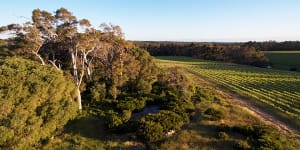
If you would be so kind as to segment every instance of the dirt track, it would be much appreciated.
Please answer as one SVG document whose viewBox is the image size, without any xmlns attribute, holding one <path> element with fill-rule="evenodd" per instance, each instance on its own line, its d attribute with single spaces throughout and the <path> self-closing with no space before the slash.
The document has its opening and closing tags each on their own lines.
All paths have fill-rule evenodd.
<svg viewBox="0 0 300 150">
<path fill-rule="evenodd" d="M 300 139 L 300 133 L 299 129 L 296 129 L 289 126 L 285 123 L 281 121 L 278 120 L 278 119 L 264 111 L 258 108 L 257 108 L 245 100 L 241 99 L 239 96 L 235 95 L 231 95 L 230 98 L 231 101 L 235 104 L 237 104 L 242 107 L 246 109 L 252 113 L 256 116 L 264 120 L 267 124 L 272 126 L 278 129 L 280 132 L 292 137 L 296 137 L 296 138 Z"/>
<path fill-rule="evenodd" d="M 220 93 L 222 93 L 228 96 L 229 97 L 228 100 L 229 100 L 233 103 L 238 105 L 247 110 L 257 117 L 262 119 L 265 123 L 274 127 L 278 129 L 278 131 L 282 133 L 291 137 L 295 137 L 299 139 L 300 139 L 300 129 L 292 127 L 285 123 L 279 120 L 273 115 L 255 106 L 248 101 L 250 100 L 246 100 L 244 99 L 239 95 L 237 94 L 232 92 L 228 92 L 228 90 L 223 91 L 218 88 L 215 87 L 215 90 Z M 213 82 L 210 82 L 209 79 L 204 82 L 208 83 L 211 87 L 213 85 L 217 85 Z M 188 72 L 196 76 L 199 75 L 193 71 L 188 70 Z"/>
</svg>

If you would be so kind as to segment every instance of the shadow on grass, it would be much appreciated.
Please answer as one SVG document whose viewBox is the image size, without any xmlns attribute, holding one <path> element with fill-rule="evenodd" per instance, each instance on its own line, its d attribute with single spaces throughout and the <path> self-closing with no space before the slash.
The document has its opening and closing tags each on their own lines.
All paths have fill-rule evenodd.
<svg viewBox="0 0 300 150">
<path fill-rule="evenodd" d="M 105 127 L 104 122 L 104 121 L 99 119 L 96 117 L 86 116 L 88 117 L 81 117 L 71 121 L 66 125 L 64 129 L 63 134 L 67 134 L 71 136 L 70 137 L 63 140 L 65 140 L 72 145 L 79 145 L 79 147 L 86 149 L 93 149 L 98 145 L 102 146 L 102 149 L 145 149 L 145 145 L 139 141 L 133 133 L 131 133 L 117 134 L 110 131 Z M 93 144 L 94 148 L 90 145 Z M 88 148 L 91 147 L 93 148 Z"/>
<path fill-rule="evenodd" d="M 83 136 L 83 137 L 95 139 L 103 139 L 107 133 L 104 125 L 103 121 L 102 121 L 95 117 L 82 117 L 71 121 L 65 126 L 64 133 L 66 133 Z"/>
</svg>

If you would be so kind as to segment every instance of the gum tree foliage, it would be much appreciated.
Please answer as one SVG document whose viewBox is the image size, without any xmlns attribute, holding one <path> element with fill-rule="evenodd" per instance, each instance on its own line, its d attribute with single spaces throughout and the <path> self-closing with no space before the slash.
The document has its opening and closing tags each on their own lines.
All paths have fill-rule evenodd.
<svg viewBox="0 0 300 150">
<path fill-rule="evenodd" d="M 30 149 L 41 140 L 45 140 L 51 136 L 58 129 L 62 128 L 67 122 L 71 118 L 75 117 L 77 110 L 77 106 L 75 101 L 76 93 L 76 86 L 65 78 L 62 71 L 58 71 L 52 67 L 47 65 L 43 66 L 35 62 L 26 59 L 13 57 L 5 60 L 0 67 L 0 134 L 1 132 L 0 141 L 0 149 Z"/>
<path fill-rule="evenodd" d="M 160 73 L 158 76 L 158 81 L 155 83 L 153 91 L 154 93 L 164 95 L 168 93 L 169 92 L 173 93 L 181 99 L 184 99 L 189 100 L 191 97 L 194 91 L 194 88 L 187 76 L 184 73 L 184 72 L 183 68 L 177 67 L 172 67 L 174 68 L 170 68 L 164 73 Z"/>
<path fill-rule="evenodd" d="M 133 56 L 139 61 L 139 65 L 136 71 L 137 72 L 137 76 L 134 78 L 130 78 L 127 84 L 127 91 L 131 93 L 143 94 L 147 94 L 151 92 L 152 88 L 152 84 L 157 80 L 158 68 L 155 63 L 154 60 L 147 51 L 138 47 L 134 47 L 130 52 L 129 50 L 129 54 Z"/>
<path fill-rule="evenodd" d="M 95 68 L 102 69 L 104 73 L 102 75 L 106 83 L 107 95 L 116 100 L 117 95 L 121 93 L 121 88 L 128 81 L 136 80 L 136 77 L 142 73 L 138 71 L 141 65 L 141 59 L 137 59 L 137 57 L 130 52 L 135 47 L 130 42 L 126 41 L 120 26 L 109 24 L 101 24 L 98 29 L 93 27 L 87 19 L 78 20 L 71 12 L 64 8 L 60 8 L 54 12 L 54 14 L 38 9 L 33 10 L 32 16 L 32 20 L 24 24 L 12 24 L 0 28 L 0 33 L 9 33 L 14 34 L 10 40 L 8 48 L 15 51 L 20 55 L 25 55 L 33 59 L 38 59 L 43 65 L 50 64 L 58 70 L 66 70 L 70 71 L 77 89 L 77 100 L 79 109 L 82 109 L 81 98 L 81 93 L 88 79 L 90 83 L 95 81 L 93 74 Z M 143 80 L 138 79 L 139 82 Z"/>
</svg>

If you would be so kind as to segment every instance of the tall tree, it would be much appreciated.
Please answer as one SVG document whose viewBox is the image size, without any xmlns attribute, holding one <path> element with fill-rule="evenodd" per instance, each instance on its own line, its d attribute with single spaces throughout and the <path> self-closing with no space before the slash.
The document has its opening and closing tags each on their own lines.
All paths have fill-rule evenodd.
<svg viewBox="0 0 300 150">
<path fill-rule="evenodd" d="M 103 35 L 101 40 L 103 45 L 103 51 L 99 54 L 100 59 L 99 59 L 101 63 L 104 68 L 107 79 L 110 83 L 109 88 L 108 90 L 110 95 L 115 99 L 117 98 L 118 91 L 117 87 L 123 85 L 124 83 L 124 74 L 123 76 L 124 68 L 124 61 L 125 55 L 124 55 L 127 43 L 126 42 L 123 38 L 123 34 L 121 28 L 112 24 L 106 24 L 104 23 L 100 25 Z"/>
<path fill-rule="evenodd" d="M 57 69 L 69 70 L 73 77 L 73 80 L 76 86 L 78 98 L 77 99 L 79 109 L 82 109 L 81 98 L 81 91 L 85 76 L 91 81 L 93 82 L 93 68 L 97 65 L 101 67 L 104 73 L 104 77 L 107 84 L 106 88 L 112 98 L 116 99 L 119 92 L 122 92 L 122 88 L 129 80 L 132 83 L 136 83 L 142 81 L 145 73 L 147 74 L 147 58 L 139 54 L 137 56 L 132 52 L 135 50 L 133 45 L 128 42 L 124 39 L 124 34 L 119 26 L 111 24 L 101 24 L 99 29 L 93 28 L 88 20 L 85 19 L 79 20 L 70 12 L 64 8 L 60 8 L 52 14 L 46 11 L 35 9 L 32 13 L 32 21 L 22 25 L 14 24 L 3 27 L 0 28 L 1 33 L 8 31 L 16 35 L 11 39 L 17 44 L 13 45 L 25 53 L 35 54 L 33 55 L 38 58 L 43 65 L 49 63 L 53 65 Z M 146 80 L 148 81 L 148 76 Z"/>
<path fill-rule="evenodd" d="M 57 37 L 56 30 L 56 25 L 57 21 L 54 16 L 50 13 L 46 11 L 43 11 L 39 9 L 35 9 L 32 13 L 32 19 L 33 23 L 32 23 L 37 30 L 38 28 L 39 34 L 39 35 L 42 40 L 41 46 L 46 45 L 50 43 L 54 43 Z M 48 61 L 56 68 L 59 69 L 55 63 L 56 60 L 49 59 Z"/>
<path fill-rule="evenodd" d="M 77 101 L 79 110 L 83 109 L 82 108 L 81 95 L 80 88 L 84 74 L 84 62 L 80 62 L 78 61 L 83 60 L 79 58 L 84 56 L 79 54 L 78 47 L 78 28 L 77 30 L 78 23 L 77 18 L 70 12 L 67 9 L 63 8 L 59 8 L 55 13 L 55 17 L 57 21 L 57 27 L 56 32 L 59 38 L 60 39 L 58 39 L 61 44 L 64 44 L 64 46 L 67 50 L 70 57 L 70 62 L 71 66 L 70 69 L 71 69 L 75 84 L 76 84 L 77 92 L 78 96 L 77 97 Z M 81 65 L 82 70 L 78 70 Z"/>
</svg>

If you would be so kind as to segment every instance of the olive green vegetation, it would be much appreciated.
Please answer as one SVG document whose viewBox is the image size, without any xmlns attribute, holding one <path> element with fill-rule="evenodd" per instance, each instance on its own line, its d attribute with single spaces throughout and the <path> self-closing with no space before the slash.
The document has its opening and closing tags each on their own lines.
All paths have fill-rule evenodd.
<svg viewBox="0 0 300 150">
<path fill-rule="evenodd" d="M 146 144 L 148 148 L 153 148 L 158 142 L 162 141 L 165 137 L 164 133 L 173 130 L 179 130 L 184 124 L 189 122 L 190 117 L 194 111 L 194 107 L 191 99 L 193 87 L 191 83 L 185 75 L 182 69 L 176 67 L 174 68 L 170 68 L 164 71 L 162 70 L 157 76 L 157 81 L 152 84 L 150 93 L 138 94 L 134 92 L 133 93 L 129 92 L 119 95 L 117 99 L 109 99 L 109 97 L 99 99 L 98 95 L 101 95 L 101 90 L 91 90 L 90 96 L 97 98 L 86 104 L 88 108 L 88 113 L 97 116 L 99 119 L 104 121 L 105 127 L 113 133 L 130 133 L 138 137 L 139 140 Z M 143 110 L 155 106 L 156 110 L 153 112 L 149 111 L 144 114 L 140 114 Z"/>
<path fill-rule="evenodd" d="M 260 68 L 248 66 L 229 63 L 217 62 L 192 59 L 188 62 L 184 60 L 189 58 L 178 57 L 174 58 L 165 57 L 161 59 L 169 59 L 164 61 L 172 64 L 177 63 L 183 64 L 185 67 L 200 77 L 206 78 L 239 94 L 251 98 L 250 102 L 258 104 L 265 109 L 269 107 L 268 111 L 277 116 L 285 122 L 286 122 L 298 129 L 300 126 L 299 120 L 300 110 L 298 106 L 300 101 L 299 96 L 300 98 L 299 84 L 300 86 L 300 73 L 296 72 L 278 70 L 272 69 Z M 176 61 L 170 61 L 172 60 L 178 60 Z"/>
<path fill-rule="evenodd" d="M 0 141 L 0 149 L 30 149 L 42 141 L 47 141 L 58 130 L 64 127 L 68 120 L 74 118 L 77 111 L 77 107 L 74 98 L 76 97 L 74 84 L 67 80 L 64 76 L 63 72 L 58 71 L 49 66 L 42 66 L 38 63 L 28 60 L 20 58 L 10 58 L 1 62 L 0 71 L 0 134 L 1 132 Z"/>
<path fill-rule="evenodd" d="M 89 92 L 99 88 L 104 91 L 99 95 L 94 95 L 97 97 L 116 99 L 121 94 L 132 92 L 139 94 L 149 93 L 151 90 L 151 84 L 156 80 L 155 66 L 150 55 L 140 48 L 136 47 L 130 42 L 125 40 L 120 26 L 116 25 L 103 23 L 98 27 L 93 27 L 87 19 L 78 19 L 71 12 L 64 8 L 60 8 L 53 13 L 38 9 L 32 10 L 32 20 L 23 24 L 12 24 L 0 27 L 0 34 L 10 33 L 14 34 L 11 38 L 0 40 L 0 58 L 10 57 L 14 55 L 25 57 L 29 59 L 38 61 L 43 65 L 49 64 L 58 70 L 62 70 L 69 73 L 70 77 L 68 79 L 76 85 L 77 91 L 77 97 L 78 109 L 81 110 L 83 98 L 91 100 Z"/>
<path fill-rule="evenodd" d="M 78 109 L 81 115 L 77 116 L 76 120 L 71 122 L 60 132 L 52 134 L 53 138 L 37 141 L 27 142 L 22 139 L 25 143 L 41 148 L 46 145 L 52 145 L 52 141 L 56 141 L 56 137 L 60 138 L 69 137 L 63 135 L 72 133 L 77 130 L 85 135 L 85 131 L 92 133 L 87 128 L 96 129 L 91 125 L 87 126 L 83 129 L 78 129 L 75 124 L 81 125 L 81 121 L 89 120 L 93 118 L 102 123 L 108 135 L 115 133 L 131 133 L 138 130 L 140 134 L 132 133 L 149 145 L 144 137 L 148 136 L 148 132 L 144 132 L 143 127 L 148 128 L 146 124 L 140 123 L 140 119 L 149 113 L 136 115 L 153 104 L 157 107 L 154 112 L 161 111 L 161 108 L 168 110 L 170 114 L 175 113 L 180 116 L 183 122 L 187 122 L 191 112 L 190 93 L 186 88 L 187 84 L 187 78 L 180 74 L 180 70 L 176 68 L 168 71 L 159 73 L 155 63 L 149 53 L 142 49 L 135 46 L 130 42 L 125 40 L 121 28 L 116 25 L 102 23 L 100 28 L 93 28 L 87 19 L 78 20 L 73 14 L 64 8 L 60 8 L 53 13 L 38 9 L 33 10 L 32 15 L 32 21 L 22 24 L 11 24 L 6 26 L 0 27 L 0 33 L 14 32 L 16 34 L 11 38 L 0 41 L 0 59 L 10 59 L 14 56 L 22 57 L 40 62 L 40 67 L 51 68 L 52 72 L 45 71 L 42 75 L 47 74 L 52 74 L 56 72 L 63 72 L 67 83 L 72 83 L 75 87 L 75 91 L 74 98 L 76 98 Z M 26 86 L 15 89 L 20 96 L 30 96 L 35 92 L 39 94 L 35 97 L 44 100 L 43 93 L 47 92 L 54 96 L 61 98 L 59 93 L 51 93 L 56 90 L 64 92 L 60 85 L 56 85 L 48 91 L 39 90 L 39 82 L 43 82 L 47 88 L 53 83 L 36 74 L 36 80 L 43 78 L 37 82 Z M 79 141 L 80 148 L 89 144 L 84 144 L 84 139 L 78 138 L 69 144 L 74 145 Z M 3 90 L 12 88 L 10 84 L 5 84 Z M 42 108 L 37 111 L 38 115 L 41 113 L 52 114 L 45 112 Z M 6 142 L 8 148 L 13 148 L 13 143 Z M 10 102 L 10 99 L 7 100 L 7 93 L 3 93 L 4 99 Z M 31 70 L 31 66 L 21 66 L 25 69 Z M 150 119 L 146 119 L 145 122 L 151 122 L 155 117 Z M 163 130 L 167 130 L 172 127 L 164 126 Z M 51 108 L 50 106 L 42 103 L 45 108 Z M 22 71 L 16 70 L 15 74 L 22 73 Z M 3 137 L 5 142 L 10 137 Z M 39 102 L 31 102 L 36 106 Z M 66 114 L 58 112 L 58 116 Z M 11 124 L 7 124 L 7 128 L 10 128 Z M 73 141 L 64 138 L 64 141 Z M 34 77 L 28 79 L 35 81 Z M 162 140 L 157 138 L 154 142 Z M 61 147 L 56 142 L 56 147 Z M 29 94 L 25 89 L 29 88 Z M 163 89 L 157 91 L 151 89 Z M 178 107 L 181 105 L 185 106 L 182 108 Z M 71 85 L 70 90 L 74 91 Z M 175 84 L 170 84 L 174 80 Z M 76 136 L 71 136 L 71 138 L 76 138 Z M 86 29 L 81 31 L 79 28 Z M 22 99 L 19 104 L 22 105 Z M 62 142 L 62 146 L 66 145 Z M 18 78 L 23 79 L 28 77 Z"/>
<path fill-rule="evenodd" d="M 281 69 L 293 71 L 300 71 L 300 51 L 266 51 L 264 52 L 267 57 L 270 61 L 272 65 L 273 68 L 277 69 Z"/>
<path fill-rule="evenodd" d="M 98 106 L 94 104 L 92 112 L 83 114 L 73 121 L 69 122 L 64 131 L 46 144 L 42 148 L 61 149 L 297 149 L 300 145 L 299 140 L 282 135 L 271 126 L 267 126 L 261 119 L 255 116 L 250 112 L 228 101 L 228 95 L 219 91 L 208 82 L 192 74 L 188 73 L 181 68 L 177 67 L 173 68 L 175 64 L 168 64 L 160 62 L 160 66 L 165 70 L 165 73 L 159 75 L 162 80 L 154 83 L 153 87 L 152 94 L 143 96 L 139 98 L 127 97 L 125 99 L 109 100 L 109 99 L 97 101 Z M 154 113 L 146 114 L 138 118 L 134 114 L 139 113 L 141 108 L 154 105 L 159 105 L 161 109 Z M 186 93 L 180 94 L 182 87 L 190 87 L 190 84 L 185 85 L 179 84 L 166 84 L 172 80 L 176 83 L 189 83 L 192 81 L 197 87 L 192 88 L 193 94 Z M 181 76 L 180 80 L 174 80 L 173 75 Z M 176 134 L 167 134 L 173 130 Z M 190 99 L 183 99 L 189 97 L 185 95 L 191 95 Z M 176 74 L 181 71 L 181 75 Z M 90 115 L 95 113 L 95 117 Z"/>
<path fill-rule="evenodd" d="M 228 149 L 235 148 L 248 148 L 291 149 L 297 146 L 297 142 L 287 141 L 285 136 L 280 136 L 271 128 L 265 127 L 260 120 L 241 108 L 228 102 L 222 94 L 218 94 L 207 82 L 197 82 L 201 76 L 196 77 L 186 72 L 186 66 L 180 67 L 175 67 L 175 63 L 165 65 L 159 61 L 160 69 L 148 52 L 125 40 L 121 29 L 118 25 L 102 24 L 100 28 L 94 28 L 87 19 L 78 20 L 73 14 L 63 7 L 52 13 L 38 9 L 32 11 L 32 21 L 25 24 L 13 24 L 0 27 L 0 33 L 16 33 L 11 39 L 0 40 L 0 95 L 1 99 L 0 112 L 0 148 L 7 149 L 173 149 L 168 143 L 176 142 L 175 146 L 182 148 L 200 148 L 204 145 L 208 148 Z M 190 137 L 204 137 L 194 143 L 188 138 L 180 140 L 188 132 Z M 194 63 L 190 61 L 182 64 Z M 79 109 L 76 114 L 76 105 Z"/>
<path fill-rule="evenodd" d="M 221 91 L 212 83 L 207 81 L 207 78 L 203 78 L 191 72 L 187 74 L 194 84 L 198 85 L 192 98 L 195 108 L 195 112 L 189 124 L 187 124 L 173 136 L 162 142 L 158 149 L 297 149 L 300 145 L 300 141 L 297 139 L 281 133 L 275 128 L 266 124 L 261 118 L 254 115 L 246 109 L 230 102 L 230 96 L 227 94 Z M 159 57 L 157 60 L 160 65 L 165 68 L 172 67 L 175 65 L 183 67 L 187 67 L 187 65 L 199 60 L 186 57 Z M 177 60 L 178 62 L 167 60 L 168 59 Z"/>
<path fill-rule="evenodd" d="M 96 90 L 93 88 L 90 92 L 92 99 L 84 103 L 84 111 L 74 120 L 69 122 L 63 131 L 45 144 L 40 146 L 44 148 L 61 149 L 130 149 L 134 148 L 141 149 L 155 149 L 159 147 L 160 143 L 167 138 L 167 132 L 174 130 L 177 131 L 181 129 L 183 125 L 189 123 L 195 109 L 191 99 L 193 92 L 190 91 L 194 89 L 189 79 L 185 75 L 183 69 L 177 67 L 167 69 L 158 74 L 158 78 L 156 82 L 153 83 L 151 92 L 147 94 L 137 95 L 133 95 L 130 93 L 119 95 L 117 99 L 109 99 L 109 97 L 99 97 L 104 90 Z M 143 114 L 142 111 L 152 107 L 156 107 L 155 111 L 149 111 Z"/>
<path fill-rule="evenodd" d="M 74 120 L 68 122 L 63 129 L 59 130 L 73 115 L 76 111 L 76 105 L 71 98 L 77 96 L 72 94 L 75 87 L 68 80 L 61 83 L 59 79 L 55 78 L 51 81 L 48 76 L 56 76 L 57 73 L 64 79 L 62 71 L 57 71 L 54 67 L 43 66 L 28 60 L 13 57 L 1 62 L 1 74 L 7 75 L 7 72 L 14 70 L 15 74 L 8 77 L 17 82 L 14 83 L 24 83 L 22 88 L 13 88 L 22 90 L 19 95 L 25 95 L 29 98 L 34 97 L 36 93 L 39 101 L 33 101 L 30 103 L 19 104 L 20 108 L 33 108 L 23 110 L 21 114 L 24 115 L 23 111 L 35 112 L 36 115 L 43 114 L 45 109 L 52 118 L 48 120 L 44 120 L 45 125 L 37 127 L 28 126 L 29 121 L 20 124 L 25 126 L 16 125 L 16 131 L 20 132 L 19 129 L 29 127 L 36 128 L 40 136 L 47 134 L 47 136 L 27 139 L 33 141 L 26 141 L 20 140 L 25 143 L 12 145 L 7 141 L 16 142 L 18 139 L 17 133 L 14 134 L 16 140 L 12 140 L 11 132 L 3 131 L 8 135 L 2 137 L 2 141 L 6 140 L 5 145 L 0 145 L 4 148 L 9 148 L 18 149 L 18 145 L 25 149 L 144 149 L 243 149 L 252 148 L 261 149 L 265 148 L 274 149 L 294 149 L 299 145 L 298 141 L 288 140 L 285 135 L 281 135 L 271 127 L 265 125 L 261 120 L 239 106 L 231 104 L 227 99 L 226 95 L 217 91 L 211 84 L 196 76 L 186 72 L 183 68 L 177 67 L 173 64 L 159 62 L 162 69 L 157 75 L 157 80 L 151 84 L 151 93 L 135 95 L 129 92 L 119 94 L 117 99 L 109 99 L 109 97 L 101 96 L 104 92 L 101 82 L 92 86 L 83 96 L 93 97 L 89 100 L 84 101 L 83 110 Z M 59 93 L 66 94 L 66 100 L 72 104 L 72 110 L 68 109 L 66 105 L 60 106 L 61 103 L 52 105 L 51 101 L 59 97 Z M 50 132 L 47 125 L 47 121 L 51 121 L 58 120 L 61 115 L 65 115 L 65 119 L 50 125 L 57 126 Z M 145 109 L 152 106 L 158 106 L 155 112 L 138 115 Z M 54 89 L 56 94 L 51 96 L 50 101 L 46 96 L 52 85 L 57 88 Z M 30 104 L 35 106 L 40 100 L 42 105 L 35 110 Z M 29 81 L 25 80 L 21 75 L 27 72 L 26 76 Z M 24 136 L 28 136 L 28 129 L 24 129 Z M 32 94 L 25 94 L 28 92 L 24 89 L 32 90 Z M 2 109 L 9 110 L 7 105 L 3 105 Z M 64 84 L 68 84 L 70 88 L 64 89 Z M 42 98 L 48 99 L 47 103 L 43 103 Z M 0 88 L 5 92 L 4 87 L 11 87 L 7 85 Z M 0 80 L 4 83 L 9 82 L 9 80 Z M 4 72 L 5 68 L 14 68 L 9 70 Z M 37 93 L 37 88 L 43 88 Z M 18 115 L 12 112 L 10 116 Z M 58 113 L 56 107 L 61 108 Z M 172 131 L 176 134 L 167 134 Z M 30 130 L 32 134 L 37 133 Z M 24 102 L 24 98 L 19 102 Z M 34 123 L 40 123 L 39 121 L 35 121 Z M 39 84 L 45 85 L 40 87 Z M 41 68 L 37 72 L 37 68 Z M 6 124 L 9 126 L 13 124 Z"/>
<path fill-rule="evenodd" d="M 290 138 L 285 135 L 283 135 L 270 126 L 266 126 L 260 119 L 253 116 L 252 114 L 238 106 L 230 104 L 227 100 L 221 99 L 215 101 L 213 97 L 218 97 L 219 95 L 211 93 L 212 99 L 208 99 L 202 98 L 200 102 L 196 103 L 196 110 L 198 113 L 192 121 L 191 123 L 171 137 L 161 143 L 159 149 L 213 149 L 231 150 L 232 149 L 297 149 L 300 143 L 295 139 Z"/>
</svg>

